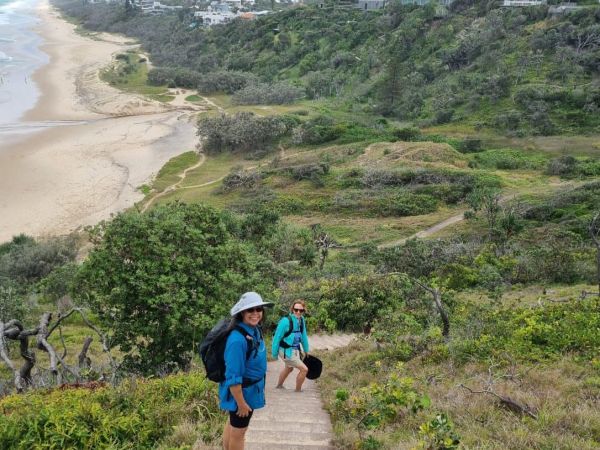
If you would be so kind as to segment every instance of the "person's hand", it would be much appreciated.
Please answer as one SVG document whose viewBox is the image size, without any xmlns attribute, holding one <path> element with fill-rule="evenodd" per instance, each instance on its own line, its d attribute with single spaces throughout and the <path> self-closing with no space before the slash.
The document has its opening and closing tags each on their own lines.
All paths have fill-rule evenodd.
<svg viewBox="0 0 600 450">
<path fill-rule="evenodd" d="M 246 402 L 245 401 L 242 405 L 238 405 L 238 408 L 236 412 L 236 415 L 240 417 L 247 417 L 252 410 Z"/>
</svg>

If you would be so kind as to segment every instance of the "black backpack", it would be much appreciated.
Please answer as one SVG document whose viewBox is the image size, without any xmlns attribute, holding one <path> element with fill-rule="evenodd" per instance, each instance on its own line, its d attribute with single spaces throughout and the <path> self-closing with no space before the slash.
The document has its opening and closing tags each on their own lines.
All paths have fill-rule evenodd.
<svg viewBox="0 0 600 450">
<path fill-rule="evenodd" d="M 283 336 L 280 341 L 279 347 L 286 349 L 291 347 L 290 345 L 285 342 L 284 343 L 284 339 L 288 337 L 293 331 L 293 322 L 291 316 L 288 315 L 287 318 L 289 322 L 289 326 L 288 330 Z M 302 317 L 299 321 L 300 325 L 300 332 L 303 333 L 304 329 L 304 320 Z"/>
<path fill-rule="evenodd" d="M 242 327 L 238 325 L 231 328 L 231 319 L 221 319 L 210 331 L 205 338 L 199 345 L 198 350 L 206 371 L 207 377 L 209 380 L 220 383 L 225 380 L 225 367 L 224 354 L 227 338 L 232 331 L 236 331 L 242 334 L 248 341 L 248 348 L 246 354 L 247 361 L 250 357 L 253 350 L 257 355 L 258 350 L 251 335 Z M 260 380 L 250 380 L 244 379 L 242 385 L 246 387 L 255 383 Z"/>
</svg>

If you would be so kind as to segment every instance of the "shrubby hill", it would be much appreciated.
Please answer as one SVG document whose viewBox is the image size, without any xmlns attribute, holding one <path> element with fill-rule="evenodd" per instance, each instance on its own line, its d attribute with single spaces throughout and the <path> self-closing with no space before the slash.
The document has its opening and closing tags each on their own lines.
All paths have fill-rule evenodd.
<svg viewBox="0 0 600 450">
<path fill-rule="evenodd" d="M 158 17 L 128 14 L 118 5 L 89 5 L 62 0 L 58 2 L 65 13 L 78 18 L 87 29 L 122 32 L 139 39 L 157 68 L 150 80 L 197 88 L 204 92 L 247 90 L 239 95 L 239 102 L 286 102 L 303 95 L 310 99 L 335 98 L 337 108 L 384 115 L 423 126 L 456 123 L 468 125 L 467 130 L 490 129 L 513 135 L 534 134 L 591 133 L 600 131 L 600 109 L 600 7 L 591 5 L 564 15 L 550 15 L 547 6 L 520 8 L 499 8 L 497 2 L 457 0 L 445 16 L 433 6 L 419 7 L 391 3 L 385 11 L 366 13 L 351 9 L 302 7 L 287 10 L 251 21 L 236 20 L 231 25 L 197 28 L 191 13 Z M 282 96 L 268 99 L 269 83 L 275 83 Z"/>
</svg>

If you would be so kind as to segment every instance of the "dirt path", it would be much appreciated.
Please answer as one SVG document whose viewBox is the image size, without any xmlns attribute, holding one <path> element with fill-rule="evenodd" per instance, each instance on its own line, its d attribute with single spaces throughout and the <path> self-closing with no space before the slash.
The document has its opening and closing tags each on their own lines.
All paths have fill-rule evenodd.
<svg viewBox="0 0 600 450">
<path fill-rule="evenodd" d="M 204 153 L 199 153 L 200 158 L 199 161 L 194 165 L 187 168 L 177 175 L 180 178 L 177 182 L 169 186 L 159 193 L 153 196 L 149 199 L 141 210 L 142 213 L 147 211 L 148 208 L 153 204 L 155 200 L 179 188 L 181 188 L 180 185 L 185 179 L 188 173 L 189 172 L 203 165 L 206 159 Z"/>
<path fill-rule="evenodd" d="M 464 220 L 464 210 L 459 213 L 445 220 L 425 229 L 418 232 L 408 237 L 398 240 L 390 242 L 385 243 L 378 246 L 378 249 L 388 248 L 404 244 L 408 240 L 416 238 L 420 238 L 418 239 L 429 237 L 437 232 L 461 221 Z"/>
</svg>

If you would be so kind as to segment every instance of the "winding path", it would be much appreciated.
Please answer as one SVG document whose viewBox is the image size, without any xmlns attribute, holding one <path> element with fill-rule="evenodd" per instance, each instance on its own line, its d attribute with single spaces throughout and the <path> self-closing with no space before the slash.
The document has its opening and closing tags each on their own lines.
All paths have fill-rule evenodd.
<svg viewBox="0 0 600 450">
<path fill-rule="evenodd" d="M 151 197 L 146 203 L 141 210 L 142 213 L 147 211 L 149 207 L 153 204 L 155 200 L 177 189 L 181 188 L 181 184 L 185 179 L 188 173 L 193 170 L 203 165 L 206 159 L 204 153 L 199 153 L 200 158 L 199 161 L 194 165 L 187 168 L 177 175 L 180 178 L 177 182 L 167 187 L 162 191 Z M 219 181 L 217 180 L 212 182 Z"/>
</svg>

